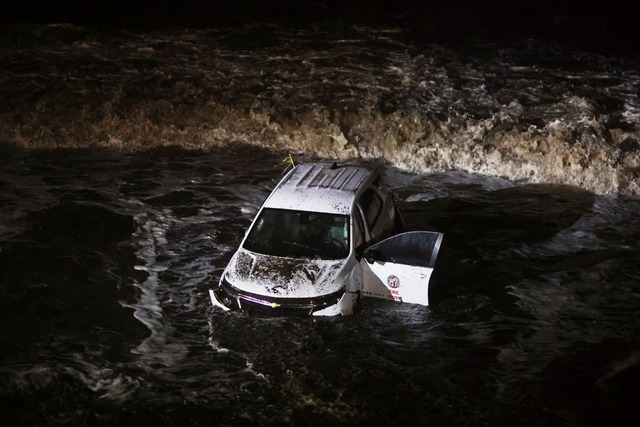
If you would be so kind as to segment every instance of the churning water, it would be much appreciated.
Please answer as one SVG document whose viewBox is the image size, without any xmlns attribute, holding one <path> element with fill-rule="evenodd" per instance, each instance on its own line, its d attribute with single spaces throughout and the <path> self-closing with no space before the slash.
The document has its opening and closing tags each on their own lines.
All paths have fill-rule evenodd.
<svg viewBox="0 0 640 427">
<path fill-rule="evenodd" d="M 599 194 L 639 194 L 640 148 L 640 74 L 635 61 L 612 58 L 529 41 L 498 45 L 482 45 L 464 49 L 446 48 L 400 30 L 352 27 L 292 29 L 273 25 L 257 25 L 228 29 L 209 29 L 138 33 L 126 32 L 100 32 L 61 24 L 38 27 L 15 28 L 0 35 L 0 95 L 5 101 L 0 106 L 0 140 L 31 148 L 104 146 L 128 150 L 170 145 L 206 149 L 237 142 L 338 158 L 385 158 L 390 164 L 418 173 L 459 170 L 532 182 L 572 184 Z"/>
<path fill-rule="evenodd" d="M 638 196 L 638 73 L 626 62 L 545 45 L 487 46 L 458 51 L 405 38 L 402 31 L 357 28 L 309 33 L 275 26 L 151 33 L 100 33 L 68 25 L 19 28 L 1 37 L 0 162 L 0 419 L 4 425 L 159 425 L 634 425 L 640 417 L 640 319 L 640 203 Z M 281 176 L 284 153 L 293 151 L 298 162 L 321 156 L 378 167 L 392 188 L 408 228 L 445 232 L 429 308 L 365 299 L 363 310 L 354 316 L 332 319 L 270 319 L 214 311 L 207 296 L 263 200 Z"/>
</svg>

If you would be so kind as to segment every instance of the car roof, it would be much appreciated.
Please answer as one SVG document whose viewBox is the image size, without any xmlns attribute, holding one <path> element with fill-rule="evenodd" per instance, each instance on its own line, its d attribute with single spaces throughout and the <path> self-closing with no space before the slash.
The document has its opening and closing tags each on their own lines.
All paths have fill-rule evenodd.
<svg viewBox="0 0 640 427">
<path fill-rule="evenodd" d="M 290 171 L 280 182 L 263 205 L 268 208 L 274 208 L 340 214 L 350 214 L 356 198 L 365 183 L 374 179 L 376 172 L 365 167 L 349 165 L 340 165 L 325 163 L 310 163 L 298 165 Z"/>
</svg>

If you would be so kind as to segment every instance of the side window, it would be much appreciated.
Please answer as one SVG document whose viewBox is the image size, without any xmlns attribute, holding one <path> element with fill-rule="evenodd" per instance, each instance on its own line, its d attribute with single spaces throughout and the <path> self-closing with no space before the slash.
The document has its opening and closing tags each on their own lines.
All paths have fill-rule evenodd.
<svg viewBox="0 0 640 427">
<path fill-rule="evenodd" d="M 362 208 L 368 224 L 371 230 L 380 215 L 383 202 L 379 195 L 371 188 L 368 188 L 365 192 L 361 197 L 359 201 L 360 205 Z"/>
<path fill-rule="evenodd" d="M 380 190 L 384 190 L 382 183 L 382 181 L 381 176 L 378 175 L 373 182 L 372 185 Z"/>
<path fill-rule="evenodd" d="M 361 215 L 358 209 L 354 209 L 354 248 L 359 248 L 364 244 L 365 240 L 365 232 L 363 220 Z"/>
</svg>

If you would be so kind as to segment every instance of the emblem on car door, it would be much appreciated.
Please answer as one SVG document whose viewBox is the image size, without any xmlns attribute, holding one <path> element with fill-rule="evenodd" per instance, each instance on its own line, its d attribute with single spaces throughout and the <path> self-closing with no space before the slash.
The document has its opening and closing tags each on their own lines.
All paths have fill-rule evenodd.
<svg viewBox="0 0 640 427">
<path fill-rule="evenodd" d="M 394 275 L 390 275 L 387 279 L 387 283 L 389 287 L 394 288 L 394 289 L 399 287 L 400 285 L 400 281 L 398 277 Z"/>
</svg>

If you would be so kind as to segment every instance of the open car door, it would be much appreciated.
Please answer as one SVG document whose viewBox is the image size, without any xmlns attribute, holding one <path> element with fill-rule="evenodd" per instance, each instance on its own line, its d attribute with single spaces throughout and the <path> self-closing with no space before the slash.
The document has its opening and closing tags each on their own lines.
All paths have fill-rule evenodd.
<svg viewBox="0 0 640 427">
<path fill-rule="evenodd" d="M 424 231 L 414 231 L 396 235 L 375 244 L 365 250 L 361 262 L 363 274 L 363 296 L 373 297 L 425 305 L 429 305 L 428 292 L 430 278 L 438 255 L 443 237 L 443 233 Z"/>
</svg>

